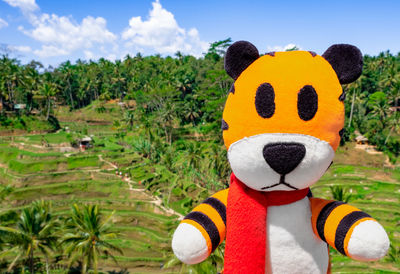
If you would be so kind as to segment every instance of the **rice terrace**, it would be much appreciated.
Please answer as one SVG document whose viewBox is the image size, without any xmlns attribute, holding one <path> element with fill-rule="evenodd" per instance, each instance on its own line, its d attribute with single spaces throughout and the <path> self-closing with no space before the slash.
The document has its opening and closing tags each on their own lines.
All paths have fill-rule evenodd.
<svg viewBox="0 0 400 274">
<path fill-rule="evenodd" d="M 138 13 L 148 13 L 148 17 L 134 16 L 118 35 L 106 26 L 106 18 L 88 16 L 79 21 L 71 4 L 30 0 L 3 0 L 0 4 L 0 36 L 5 37 L 16 31 L 37 43 L 29 46 L 13 46 L 16 40 L 0 39 L 0 273 L 222 273 L 224 266 L 225 241 L 202 263 L 191 265 L 183 264 L 174 254 L 171 245 L 174 232 L 182 220 L 193 208 L 213 194 L 229 187 L 231 170 L 221 128 L 226 130 L 229 126 L 222 118 L 227 96 L 235 93 L 234 80 L 228 76 L 223 63 L 227 50 L 234 42 L 254 32 L 231 34 L 230 25 L 240 33 L 240 26 L 223 17 L 222 22 L 216 20 L 215 12 L 225 15 L 225 8 L 215 2 L 215 11 L 202 3 L 183 4 L 179 7 L 171 1 L 148 1 L 144 3 L 125 3 L 131 10 L 137 4 Z M 329 246 L 331 273 L 400 273 L 400 53 L 384 37 L 373 39 L 387 44 L 379 44 L 372 50 L 367 42 L 353 33 L 339 33 L 362 49 L 363 72 L 355 82 L 344 85 L 340 101 L 345 110 L 344 128 L 340 132 L 340 144 L 332 163 L 318 182 L 310 187 L 314 196 L 348 203 L 371 215 L 385 228 L 390 240 L 390 249 L 379 261 L 364 262 L 350 259 Z M 174 16 L 167 8 L 173 9 L 181 21 L 201 20 L 188 10 L 196 10 L 213 22 L 209 34 L 230 38 L 208 42 L 202 40 L 197 29 L 179 25 Z M 259 46 L 261 57 L 281 51 L 308 51 L 310 46 L 294 34 L 299 31 L 307 38 L 309 25 L 299 30 L 292 21 L 294 31 L 283 35 L 299 38 L 305 47 L 290 43 L 286 46 Z M 329 40 L 341 41 L 332 30 L 332 39 L 319 32 L 315 48 L 320 56 Z M 238 16 L 243 11 L 255 13 L 254 18 L 264 18 L 253 4 L 238 9 L 234 3 L 230 3 Z M 94 13 L 105 14 L 117 5 L 110 2 L 92 8 Z M 366 3 L 356 15 L 364 18 L 370 6 Z M 127 19 L 128 8 L 117 7 L 120 17 Z M 47 13 L 46 9 L 65 10 L 66 16 Z M 374 7 L 384 20 L 386 12 Z M 84 13 L 89 7 L 84 3 L 79 3 Z M 310 51 L 310 58 L 318 54 Z M 360 33 L 369 27 L 359 28 Z"/>
</svg>

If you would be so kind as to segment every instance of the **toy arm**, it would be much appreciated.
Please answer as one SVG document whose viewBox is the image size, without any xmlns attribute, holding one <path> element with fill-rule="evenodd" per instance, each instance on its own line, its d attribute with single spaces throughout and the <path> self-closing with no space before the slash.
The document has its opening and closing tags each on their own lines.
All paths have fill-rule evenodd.
<svg viewBox="0 0 400 274">
<path fill-rule="evenodd" d="M 173 235 L 172 244 L 172 248 L 178 259 L 187 264 L 196 264 L 206 259 L 217 247 L 225 238 L 226 228 L 226 213 L 227 197 L 229 189 L 225 189 L 208 198 L 190 212 L 181 222 Z"/>
<path fill-rule="evenodd" d="M 377 260 L 383 257 L 386 253 L 390 244 L 388 237 L 383 227 L 374 219 L 366 213 L 354 207 L 342 202 L 315 198 L 310 198 L 312 217 L 312 224 L 314 233 L 322 240 L 326 242 L 331 246 L 341 253 L 354 259 L 362 261 L 368 261 Z"/>
</svg>

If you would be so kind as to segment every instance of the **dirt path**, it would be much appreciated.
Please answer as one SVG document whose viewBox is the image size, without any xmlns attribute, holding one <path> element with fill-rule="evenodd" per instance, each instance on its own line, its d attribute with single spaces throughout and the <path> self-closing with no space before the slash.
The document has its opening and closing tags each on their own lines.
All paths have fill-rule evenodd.
<svg viewBox="0 0 400 274">
<path fill-rule="evenodd" d="M 113 167 L 113 169 L 119 169 L 117 168 L 119 167 L 114 164 L 106 160 L 105 161 L 100 153 L 99 155 L 97 155 L 99 159 L 99 161 L 104 162 L 109 165 Z"/>
<path fill-rule="evenodd" d="M 170 208 L 168 208 L 162 205 L 162 200 L 157 196 L 155 196 L 148 194 L 144 188 L 134 188 L 132 184 L 137 182 L 134 181 L 129 178 L 130 177 L 126 177 L 122 179 L 128 184 L 128 187 L 129 191 L 134 192 L 139 192 L 143 194 L 149 198 L 148 202 L 154 204 L 162 209 L 162 210 L 171 215 L 176 215 L 180 217 L 178 218 L 183 218 L 184 216 Z M 118 166 L 104 159 L 103 158 L 101 154 L 98 155 L 99 160 L 113 167 L 113 169 L 114 169 L 118 170 Z"/>
<path fill-rule="evenodd" d="M 140 192 L 144 194 L 152 200 L 148 202 L 154 204 L 162 209 L 166 212 L 171 215 L 175 215 L 179 216 L 179 219 L 183 219 L 184 216 L 181 214 L 170 208 L 168 208 L 162 205 L 162 200 L 157 196 L 149 195 L 144 188 L 134 188 L 132 184 L 137 182 L 133 181 L 129 178 L 125 178 L 123 179 L 126 183 L 127 182 L 129 189 L 132 192 Z"/>
<path fill-rule="evenodd" d="M 173 215 L 177 215 L 181 220 L 184 216 L 170 208 L 168 208 L 162 205 L 162 201 L 159 197 L 148 194 L 144 188 L 134 188 L 133 185 L 134 183 L 138 183 L 134 181 L 129 178 L 130 177 L 126 177 L 122 179 L 128 184 L 128 188 L 130 192 L 140 192 L 148 198 L 148 202 L 154 204 L 168 214 Z M 97 154 L 98 158 L 100 162 L 106 163 L 111 168 L 103 169 L 98 168 L 94 169 L 79 169 L 79 171 L 82 171 L 94 173 L 102 173 L 102 170 L 118 170 L 118 166 L 109 161 L 105 160 L 101 154 Z M 76 170 L 66 170 L 64 171 L 58 171 L 52 172 L 52 174 L 71 173 L 78 171 Z M 7 165 L 0 163 L 0 167 L 5 169 L 7 171 L 8 167 Z M 6 173 L 16 178 L 22 178 L 25 176 L 16 176 L 8 172 Z M 72 153 L 65 153 L 64 156 L 66 157 L 70 157 Z M 18 144 L 23 146 L 22 147 L 26 144 L 23 143 Z M 31 174 L 25 175 L 30 176 Z M 114 176 L 121 177 L 116 175 Z M 108 174 L 111 175 L 113 174 Z"/>
</svg>

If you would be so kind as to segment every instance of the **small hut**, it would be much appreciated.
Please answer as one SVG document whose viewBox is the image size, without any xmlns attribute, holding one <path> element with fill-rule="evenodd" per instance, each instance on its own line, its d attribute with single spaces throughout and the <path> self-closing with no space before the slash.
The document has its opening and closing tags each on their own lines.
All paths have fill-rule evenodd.
<svg viewBox="0 0 400 274">
<path fill-rule="evenodd" d="M 366 138 L 366 137 L 362 135 L 358 135 L 355 139 L 357 145 L 368 145 L 369 143 L 368 138 Z"/>
<path fill-rule="evenodd" d="M 85 137 L 79 140 L 79 148 L 84 151 L 85 150 L 89 148 L 93 147 L 92 138 L 90 137 Z"/>
</svg>

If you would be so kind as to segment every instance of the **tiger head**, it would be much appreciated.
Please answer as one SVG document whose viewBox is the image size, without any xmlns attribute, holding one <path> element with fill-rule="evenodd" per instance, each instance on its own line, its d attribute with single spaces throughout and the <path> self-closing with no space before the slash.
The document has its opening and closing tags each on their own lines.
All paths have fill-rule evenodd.
<svg viewBox="0 0 400 274">
<path fill-rule="evenodd" d="M 245 41 L 239 41 L 229 46 L 225 58 L 225 70 L 235 81 L 230 90 L 223 114 L 222 126 L 224 142 L 228 152 L 228 159 L 235 176 L 249 187 L 261 191 L 287 190 L 304 189 L 315 183 L 325 172 L 331 164 L 336 150 L 339 145 L 344 123 L 344 95 L 341 85 L 355 81 L 361 75 L 363 62 L 361 51 L 352 45 L 342 44 L 332 45 L 321 57 L 313 52 L 303 51 L 273 52 L 260 56 L 255 46 Z"/>
</svg>

